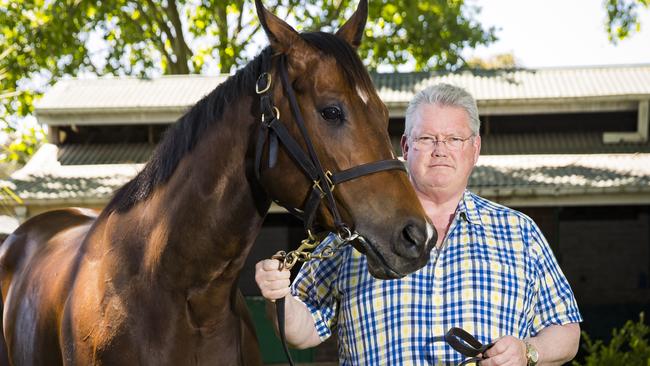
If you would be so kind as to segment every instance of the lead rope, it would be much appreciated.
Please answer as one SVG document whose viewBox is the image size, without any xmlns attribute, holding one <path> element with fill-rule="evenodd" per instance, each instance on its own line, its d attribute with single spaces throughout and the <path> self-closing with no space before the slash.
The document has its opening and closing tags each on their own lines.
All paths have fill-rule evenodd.
<svg viewBox="0 0 650 366">
<path fill-rule="evenodd" d="M 290 270 L 298 262 L 306 262 L 310 260 L 317 259 L 321 260 L 330 258 L 342 247 L 355 239 L 366 240 L 356 232 L 352 233 L 346 228 L 342 233 L 330 234 L 320 241 L 308 231 L 309 237 L 303 240 L 298 248 L 289 252 L 281 251 L 277 252 L 272 258 L 280 261 L 279 270 L 285 269 Z M 277 319 L 278 323 L 278 331 L 284 352 L 290 366 L 295 365 L 290 353 L 286 339 L 285 328 L 285 298 L 280 298 L 275 301 Z M 322 249 L 317 253 L 311 252 L 320 245 L 324 245 Z"/>
<path fill-rule="evenodd" d="M 487 358 L 484 353 L 493 346 L 494 342 L 485 345 L 480 342 L 474 337 L 462 328 L 454 327 L 449 330 L 445 335 L 444 340 L 455 350 L 465 356 L 469 357 L 458 364 L 457 366 L 463 366 L 472 363 L 478 364 L 482 360 L 488 359 Z"/>
</svg>

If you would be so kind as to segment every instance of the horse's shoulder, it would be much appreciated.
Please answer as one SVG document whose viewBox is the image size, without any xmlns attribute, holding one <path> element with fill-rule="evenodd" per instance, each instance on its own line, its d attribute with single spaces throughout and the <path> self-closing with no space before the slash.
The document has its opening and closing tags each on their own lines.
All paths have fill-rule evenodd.
<svg viewBox="0 0 650 366">
<path fill-rule="evenodd" d="M 11 271 L 14 266 L 31 252 L 33 252 L 34 246 L 42 245 L 59 232 L 75 227 L 92 224 L 98 216 L 98 211 L 90 209 L 80 208 L 64 208 L 45 212 L 37 215 L 29 219 L 22 224 L 11 234 L 6 239 L 0 246 L 0 270 Z"/>
</svg>

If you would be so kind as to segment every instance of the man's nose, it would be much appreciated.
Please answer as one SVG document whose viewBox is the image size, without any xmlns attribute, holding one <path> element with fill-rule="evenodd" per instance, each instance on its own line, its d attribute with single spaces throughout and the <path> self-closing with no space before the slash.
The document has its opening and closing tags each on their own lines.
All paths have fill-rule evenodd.
<svg viewBox="0 0 650 366">
<path fill-rule="evenodd" d="M 444 143 L 443 143 L 439 141 L 435 143 L 434 142 L 433 148 L 431 154 L 436 157 L 443 157 L 447 155 L 446 147 Z"/>
</svg>

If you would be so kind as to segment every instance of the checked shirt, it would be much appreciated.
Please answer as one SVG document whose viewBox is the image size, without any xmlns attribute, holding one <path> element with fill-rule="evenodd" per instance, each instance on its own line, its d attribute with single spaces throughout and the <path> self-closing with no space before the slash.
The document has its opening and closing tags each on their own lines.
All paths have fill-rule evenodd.
<svg viewBox="0 0 650 366">
<path fill-rule="evenodd" d="M 535 335 L 546 326 L 582 321 L 573 293 L 548 244 L 535 223 L 524 214 L 497 204 L 465 191 L 441 250 L 433 249 L 427 266 L 403 278 L 392 280 L 377 280 L 369 274 L 365 257 L 349 245 L 338 250 L 332 259 L 305 262 L 292 286 L 292 294 L 307 305 L 312 314 L 320 337 L 324 340 L 337 330 L 339 345 L 339 364 L 344 365 L 453 365 L 464 358 L 443 342 L 444 333 L 452 327 L 462 327 L 484 344 L 506 335 L 522 338 Z"/>
</svg>

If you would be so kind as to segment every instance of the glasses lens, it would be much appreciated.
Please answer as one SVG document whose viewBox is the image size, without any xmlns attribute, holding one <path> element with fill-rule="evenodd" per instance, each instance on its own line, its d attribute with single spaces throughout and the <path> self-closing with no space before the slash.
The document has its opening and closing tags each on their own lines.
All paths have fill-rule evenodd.
<svg viewBox="0 0 650 366">
<path fill-rule="evenodd" d="M 451 149 L 456 150 L 460 149 L 463 143 L 463 140 L 459 138 L 455 137 L 452 137 L 446 140 L 446 142 L 447 146 Z"/>
</svg>

